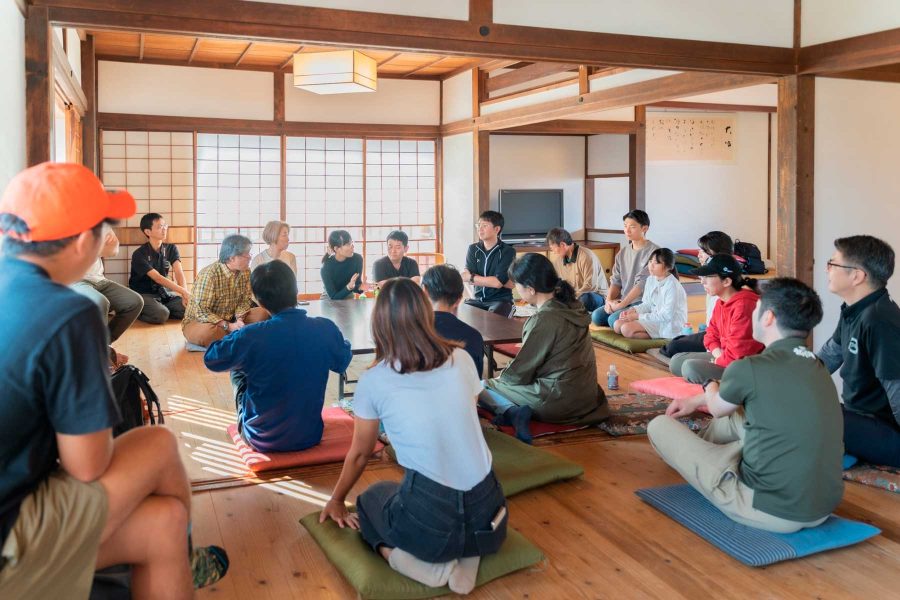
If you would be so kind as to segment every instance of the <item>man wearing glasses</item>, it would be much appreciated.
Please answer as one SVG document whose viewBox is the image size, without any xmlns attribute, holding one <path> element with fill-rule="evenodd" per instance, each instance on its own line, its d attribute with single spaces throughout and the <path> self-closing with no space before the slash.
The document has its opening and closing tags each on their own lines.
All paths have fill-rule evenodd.
<svg viewBox="0 0 900 600">
<path fill-rule="evenodd" d="M 202 269 L 197 275 L 182 325 L 183 334 L 190 344 L 204 347 L 247 324 L 267 319 L 269 315 L 263 308 L 253 307 L 249 268 L 252 243 L 249 238 L 239 235 L 229 235 L 222 241 L 218 261 Z"/>
<path fill-rule="evenodd" d="M 846 453 L 869 463 L 900 467 L 900 309 L 889 296 L 886 285 L 893 273 L 895 256 L 893 249 L 882 240 L 865 235 L 835 239 L 836 250 L 827 264 L 828 288 L 843 300 L 840 317 L 835 333 L 820 349 L 818 356 L 832 373 L 839 369 L 843 381 L 844 443 Z"/>
</svg>

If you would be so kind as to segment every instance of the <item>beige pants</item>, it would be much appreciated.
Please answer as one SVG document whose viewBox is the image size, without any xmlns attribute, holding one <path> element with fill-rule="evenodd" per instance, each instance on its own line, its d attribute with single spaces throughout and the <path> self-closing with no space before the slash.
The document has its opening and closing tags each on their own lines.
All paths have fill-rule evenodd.
<svg viewBox="0 0 900 600">
<path fill-rule="evenodd" d="M 221 327 L 211 323 L 205 323 L 194 321 L 183 324 L 183 333 L 186 340 L 190 343 L 205 347 L 223 338 L 229 333 Z M 242 318 L 246 324 L 254 323 L 268 319 L 270 315 L 266 310 L 260 307 L 251 308 Z"/>
<path fill-rule="evenodd" d="M 742 409 L 727 417 L 714 418 L 700 434 L 696 435 L 680 422 L 664 415 L 655 418 L 648 424 L 648 436 L 652 445 L 664 461 L 681 474 L 684 479 L 732 520 L 748 526 L 778 533 L 792 533 L 804 528 L 816 526 L 824 522 L 827 516 L 812 522 L 799 522 L 783 519 L 758 510 L 753 507 L 754 490 L 739 480 L 739 473 L 744 437 L 744 417 Z"/>
<path fill-rule="evenodd" d="M 106 492 L 99 482 L 83 483 L 62 472 L 56 472 L 41 483 L 37 489 L 22 502 L 17 520 L 2 546 L 2 556 L 5 563 L 0 571 L 0 598 L 9 599 L 28 598 L 53 599 L 88 598 L 91 589 L 101 534 L 106 522 L 108 506 Z"/>
</svg>

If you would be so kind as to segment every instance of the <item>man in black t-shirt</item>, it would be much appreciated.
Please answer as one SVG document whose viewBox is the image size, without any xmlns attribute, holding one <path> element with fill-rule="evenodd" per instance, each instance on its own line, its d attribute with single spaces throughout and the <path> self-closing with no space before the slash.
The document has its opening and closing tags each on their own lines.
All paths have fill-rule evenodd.
<svg viewBox="0 0 900 600">
<path fill-rule="evenodd" d="M 168 225 L 159 213 L 148 213 L 141 218 L 140 229 L 149 240 L 133 252 L 129 282 L 129 287 L 140 294 L 144 300 L 144 307 L 139 317 L 141 321 L 153 324 L 160 324 L 169 319 L 176 320 L 183 319 L 186 305 L 190 297 L 186 284 L 179 252 L 174 244 L 164 243 L 167 235 Z M 170 269 L 173 273 L 174 281 L 168 278 Z"/>
<path fill-rule="evenodd" d="M 462 300 L 464 289 L 462 278 L 458 271 L 450 265 L 437 265 L 427 270 L 422 279 L 422 285 L 430 299 L 435 312 L 435 327 L 438 333 L 446 339 L 462 342 L 466 351 L 473 359 L 479 378 L 483 375 L 484 344 L 482 335 L 475 329 L 462 321 L 456 316 L 458 308 Z"/>
<path fill-rule="evenodd" d="M 509 278 L 508 271 L 516 255 L 514 248 L 504 243 L 500 238 L 504 223 L 502 214 L 491 210 L 482 212 L 476 224 L 478 235 L 480 241 L 469 246 L 466 258 L 466 267 L 461 273 L 463 280 L 475 286 L 475 298 L 465 301 L 469 305 L 505 316 L 511 316 L 513 310 L 512 283 Z"/>
<path fill-rule="evenodd" d="M 835 239 L 835 251 L 827 264 L 828 287 L 843 300 L 839 322 L 833 335 L 820 349 L 818 355 L 832 373 L 839 369 L 843 384 L 842 396 L 844 403 L 844 441 L 846 454 L 871 463 L 900 467 L 900 310 L 886 291 L 887 280 L 893 275 L 895 255 L 893 249 L 882 240 L 866 235 Z"/>
<path fill-rule="evenodd" d="M 386 238 L 387 255 L 375 261 L 373 265 L 373 279 L 380 287 L 389 279 L 397 277 L 405 277 L 413 279 L 416 283 L 420 283 L 421 279 L 417 262 L 406 255 L 408 248 L 408 236 L 404 231 L 394 230 Z"/>
<path fill-rule="evenodd" d="M 221 549 L 197 548 L 189 559 L 188 524 L 190 512 L 190 487 L 173 434 L 164 427 L 138 427 L 112 440 L 111 429 L 120 419 L 110 384 L 107 353 L 108 331 L 94 303 L 67 287 L 82 278 L 100 254 L 104 222 L 131 217 L 136 206 L 128 192 L 106 192 L 94 174 L 83 166 L 70 163 L 43 163 L 20 173 L 10 183 L 0 201 L 0 233 L 3 255 L 0 259 L 0 338 L 8 342 L 0 356 L 0 379 L 4 384 L 0 419 L 0 598 L 87 598 L 95 569 L 125 562 L 133 563 L 132 592 L 135 597 L 188 597 L 192 587 L 192 563 L 205 576 L 193 583 L 210 583 L 224 574 L 228 561 Z"/>
</svg>

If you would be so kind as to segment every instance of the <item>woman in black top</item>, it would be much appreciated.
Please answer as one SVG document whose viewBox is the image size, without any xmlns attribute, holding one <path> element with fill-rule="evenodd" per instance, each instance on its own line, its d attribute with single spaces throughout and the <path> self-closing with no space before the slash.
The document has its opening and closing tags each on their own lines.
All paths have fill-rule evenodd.
<svg viewBox="0 0 900 600">
<path fill-rule="evenodd" d="M 321 276 L 324 286 L 326 295 L 331 299 L 337 300 L 352 297 L 352 293 L 362 293 L 366 286 L 362 256 L 354 252 L 354 246 L 350 234 L 344 230 L 336 230 L 331 232 L 328 239 L 328 251 L 322 259 Z"/>
</svg>

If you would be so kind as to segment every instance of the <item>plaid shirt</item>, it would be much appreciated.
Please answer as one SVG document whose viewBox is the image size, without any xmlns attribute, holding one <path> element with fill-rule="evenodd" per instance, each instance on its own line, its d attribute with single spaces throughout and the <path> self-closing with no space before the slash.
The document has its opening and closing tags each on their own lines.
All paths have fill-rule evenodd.
<svg viewBox="0 0 900 600">
<path fill-rule="evenodd" d="M 242 316 L 250 310 L 252 294 L 250 283 L 250 271 L 231 271 L 222 262 L 216 262 L 201 269 L 194 282 L 191 296 L 182 325 L 192 322 L 210 323 L 215 324 L 222 320 L 230 321 L 238 316 Z"/>
</svg>

